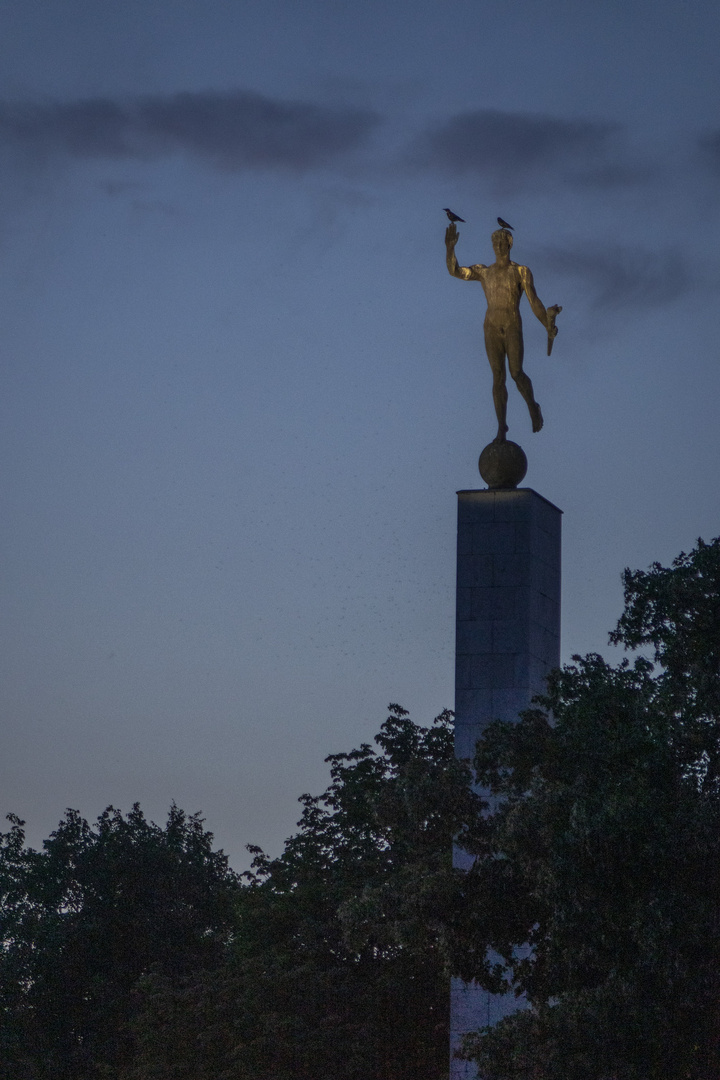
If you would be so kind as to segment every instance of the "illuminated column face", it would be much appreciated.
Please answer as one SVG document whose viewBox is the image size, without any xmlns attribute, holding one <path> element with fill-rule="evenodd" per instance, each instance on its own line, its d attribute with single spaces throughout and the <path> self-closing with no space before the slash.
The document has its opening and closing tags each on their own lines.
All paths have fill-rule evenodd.
<svg viewBox="0 0 720 1080">
<path fill-rule="evenodd" d="M 458 758 L 472 758 L 475 744 L 485 727 L 495 719 L 515 721 L 520 711 L 529 707 L 533 696 L 544 691 L 546 674 L 559 665 L 561 511 L 531 489 L 458 491 L 458 529 L 456 638 L 455 747 Z M 491 995 L 477 987 L 454 979 L 451 991 L 451 1053 L 465 1032 L 490 1024 L 518 1008 L 517 998 Z M 451 1057 L 451 1080 L 468 1080 L 476 1075 L 474 1067 Z M 454 852 L 454 865 L 467 869 L 472 859 L 458 847 Z"/>
</svg>

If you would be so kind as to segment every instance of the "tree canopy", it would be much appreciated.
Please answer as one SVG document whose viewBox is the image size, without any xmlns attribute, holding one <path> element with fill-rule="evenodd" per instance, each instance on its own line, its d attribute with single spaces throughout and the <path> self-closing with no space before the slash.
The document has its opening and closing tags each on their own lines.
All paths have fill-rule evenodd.
<svg viewBox="0 0 720 1080">
<path fill-rule="evenodd" d="M 482 803 L 470 786 L 470 768 L 454 757 L 451 713 L 444 712 L 427 729 L 414 724 L 400 706 L 392 706 L 375 744 L 329 757 L 331 784 L 321 796 L 304 795 L 298 830 L 275 860 L 253 847 L 253 869 L 239 880 L 198 819 L 173 808 L 164 830 L 146 820 L 137 806 L 126 817 L 110 807 L 93 828 L 72 810 L 39 852 L 24 848 L 22 823 L 15 819 L 3 842 L 0 876 L 5 947 L 0 962 L 4 1049 L 8 1080 L 86 1080 L 100 1076 L 122 1080 L 292 1080 L 333 1076 L 336 1080 L 440 1078 L 447 1070 L 448 989 L 452 948 L 447 912 L 456 909 L 460 885 L 450 866 L 453 836 L 472 845 Z"/>
<path fill-rule="evenodd" d="M 469 768 L 454 758 L 451 715 L 443 712 L 428 729 L 415 725 L 396 704 L 376 737 L 377 750 L 365 743 L 355 751 L 330 756 L 331 784 L 321 797 L 303 796 L 299 829 L 276 860 L 254 848 L 254 867 L 238 900 L 235 938 L 223 969 L 208 978 L 177 984 L 155 981 L 139 1026 L 146 1033 L 133 1080 L 147 1075 L 251 1080 L 409 1080 L 420 1075 L 435 1080 L 447 1074 L 450 953 L 447 912 L 454 908 L 460 884 L 451 869 L 451 838 L 461 834 L 471 844 L 481 802 L 469 785 Z M 212 1051 L 187 1052 L 188 1041 L 199 1047 L 208 1016 L 224 1018 L 216 1024 Z M 168 1046 L 183 1046 L 167 1073 Z"/>
<path fill-rule="evenodd" d="M 484 913 L 475 931 L 505 959 L 507 982 L 532 1005 L 471 1040 L 470 1051 L 489 1080 L 534 1077 L 550 1080 L 646 1080 L 651 1077 L 708 1079 L 720 1073 L 720 714 L 720 540 L 680 555 L 670 567 L 625 573 L 625 611 L 610 639 L 631 649 L 651 647 L 658 670 L 642 655 L 613 667 L 594 654 L 581 659 L 550 677 L 547 695 L 515 725 L 495 723 L 478 746 L 475 764 L 478 778 L 499 801 L 488 820 L 484 848 L 468 878 L 475 910 Z M 517 947 L 525 941 L 532 949 L 518 955 Z"/>
<path fill-rule="evenodd" d="M 671 566 L 624 572 L 625 610 L 610 638 L 633 653 L 613 666 L 593 653 L 552 674 L 545 694 L 515 722 L 489 726 L 470 764 L 454 757 L 451 713 L 422 728 L 395 704 L 372 745 L 329 756 L 330 784 L 321 796 L 303 795 L 299 827 L 276 859 L 253 847 L 253 870 L 238 877 L 199 818 L 172 807 L 165 827 L 147 821 L 137 805 L 126 816 L 110 806 L 93 826 L 71 810 L 39 852 L 25 847 L 22 821 L 0 836 L 0 1055 L 6 1080 L 404 1080 L 447 1077 L 448 981 L 451 974 L 524 997 L 525 1008 L 469 1038 L 466 1050 L 489 1080 L 715 1080 L 720 1075 L 720 539 L 680 555 Z M 476 857 L 470 872 L 453 871 L 450 855 L 453 839 Z"/>
<path fill-rule="evenodd" d="M 5 1080 L 71 1080 L 100 1075 L 102 1067 L 116 1069 L 133 1056 L 133 1040 L 130 1023 L 135 1007 L 134 993 L 140 979 L 151 971 L 175 980 L 217 965 L 229 939 L 239 881 L 221 852 L 213 851 L 211 838 L 198 815 L 189 816 L 173 805 L 164 828 L 147 821 L 137 805 L 126 815 L 109 806 L 92 827 L 75 810 L 69 810 L 40 852 L 24 847 L 23 822 L 13 816 L 9 832 L 0 836 L 0 903 L 2 938 L 0 957 L 0 1056 Z"/>
</svg>

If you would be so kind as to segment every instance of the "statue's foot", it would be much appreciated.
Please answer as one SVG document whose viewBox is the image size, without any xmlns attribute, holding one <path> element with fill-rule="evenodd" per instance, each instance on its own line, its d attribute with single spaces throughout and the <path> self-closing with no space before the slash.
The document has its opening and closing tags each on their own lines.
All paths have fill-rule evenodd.
<svg viewBox="0 0 720 1080">
<path fill-rule="evenodd" d="M 544 423 L 539 403 L 535 402 L 530 407 L 530 414 L 532 422 L 532 428 L 533 432 L 537 432 L 541 430 Z"/>
<path fill-rule="evenodd" d="M 497 435 L 493 441 L 493 443 L 506 443 L 506 436 L 508 429 L 508 425 L 503 425 L 499 427 Z"/>
</svg>

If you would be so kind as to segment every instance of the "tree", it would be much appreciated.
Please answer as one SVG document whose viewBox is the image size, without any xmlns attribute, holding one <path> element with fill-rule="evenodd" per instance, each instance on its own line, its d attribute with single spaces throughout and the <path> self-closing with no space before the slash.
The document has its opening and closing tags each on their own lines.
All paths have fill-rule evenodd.
<svg viewBox="0 0 720 1080">
<path fill-rule="evenodd" d="M 321 797 L 304 796 L 299 831 L 287 841 L 281 857 L 272 860 L 254 848 L 254 869 L 239 899 L 235 938 L 226 964 L 211 976 L 177 985 L 167 979 L 147 985 L 146 1010 L 136 1029 L 141 1050 L 128 1080 L 150 1077 L 196 1080 L 319 1080 L 409 1080 L 421 1075 L 429 1080 L 446 1075 L 448 1048 L 448 980 L 452 961 L 447 913 L 455 908 L 462 876 L 453 874 L 450 857 L 452 838 L 461 834 L 472 845 L 481 803 L 470 787 L 468 768 L 454 757 L 451 716 L 444 712 L 429 729 L 414 725 L 400 706 L 394 706 L 376 739 L 378 751 L 365 744 L 353 752 L 329 756 L 332 783 Z"/>
<path fill-rule="evenodd" d="M 662 566 L 625 574 L 625 610 L 611 639 L 631 649 L 653 650 L 654 664 L 642 654 L 613 666 L 592 654 L 553 674 L 546 694 L 514 724 L 491 724 L 474 757 L 475 780 L 493 796 L 487 803 L 472 789 L 470 767 L 454 758 L 451 714 L 443 713 L 430 728 L 418 727 L 395 705 L 372 746 L 329 757 L 331 783 L 321 797 L 303 796 L 300 826 L 276 860 L 255 847 L 253 871 L 240 883 L 198 818 L 172 808 L 165 830 L 146 821 L 137 806 L 127 817 L 109 807 L 93 828 L 72 810 L 39 853 L 26 848 L 20 820 L 0 840 L 0 899 L 4 926 L 0 959 L 1 1052 L 7 1080 L 407 1080 L 447 1075 L 448 975 L 527 995 L 529 1007 L 474 1036 L 466 1048 L 488 1080 L 713 1080 L 720 1071 L 720 539 Z M 449 859 L 453 839 L 477 857 L 470 873 L 453 872 Z"/>
<path fill-rule="evenodd" d="M 526 995 L 531 1007 L 476 1035 L 467 1048 L 489 1080 L 526 1077 L 542 1080 L 648 1080 L 652 1077 L 707 1080 L 720 1074 L 720 714 L 720 539 L 682 555 L 667 569 L 656 564 L 647 572 L 625 572 L 625 610 L 611 639 L 630 648 L 652 646 L 659 672 L 642 656 L 612 667 L 596 655 L 580 658 L 550 679 L 547 695 L 515 725 L 495 723 L 478 746 L 475 764 L 478 778 L 500 802 L 487 819 L 487 834 L 466 886 L 476 918 L 471 929 L 478 953 L 491 946 L 504 958 L 506 983 Z M 489 987 L 491 982 L 480 968 L 472 974 Z M 517 949 L 529 942 L 529 955 Z"/>
<path fill-rule="evenodd" d="M 0 1005 L 2 1012 L 0 1051 L 6 1080 L 79 1080 L 100 1075 L 114 1076 L 133 1051 L 130 1027 L 138 981 L 150 971 L 175 980 L 217 965 L 231 927 L 238 882 L 222 852 L 212 851 L 212 835 L 204 830 L 202 819 L 172 806 L 164 829 L 146 820 L 137 804 L 126 816 L 109 806 L 92 828 L 75 810 L 69 810 L 40 852 L 24 847 L 23 822 L 13 816 L 11 830 L 0 838 L 0 905 L 3 949 L 0 955 Z"/>
<path fill-rule="evenodd" d="M 676 749 L 707 793 L 717 792 L 720 775 L 720 537 L 707 544 L 701 540 L 690 554 L 681 553 L 668 569 L 655 562 L 648 571 L 624 571 L 625 610 L 609 640 L 632 649 L 652 646 L 655 660 L 662 667 L 656 686 L 663 711 L 673 718 L 673 737 L 676 741 Z"/>
</svg>

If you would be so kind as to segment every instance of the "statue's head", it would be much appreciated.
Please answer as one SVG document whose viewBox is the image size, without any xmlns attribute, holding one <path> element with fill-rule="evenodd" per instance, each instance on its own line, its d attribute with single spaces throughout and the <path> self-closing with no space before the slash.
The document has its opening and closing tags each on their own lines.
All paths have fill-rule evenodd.
<svg viewBox="0 0 720 1080">
<path fill-rule="evenodd" d="M 509 252 L 513 244 L 513 238 L 512 233 L 505 229 L 501 228 L 493 232 L 491 238 L 493 248 L 496 254 Z"/>
</svg>

